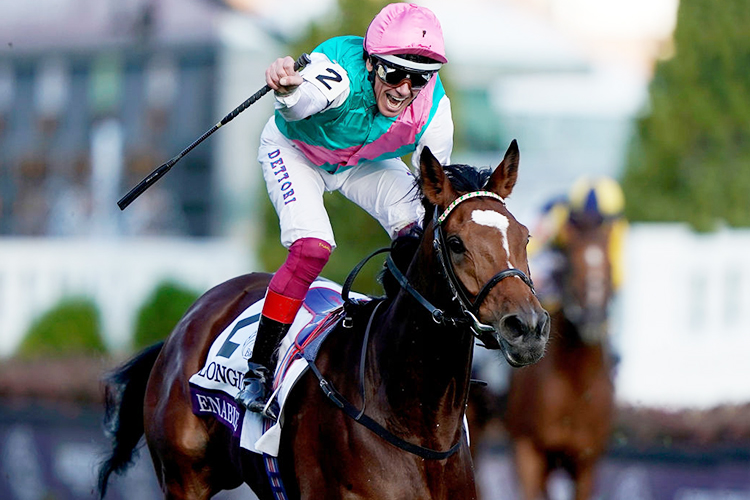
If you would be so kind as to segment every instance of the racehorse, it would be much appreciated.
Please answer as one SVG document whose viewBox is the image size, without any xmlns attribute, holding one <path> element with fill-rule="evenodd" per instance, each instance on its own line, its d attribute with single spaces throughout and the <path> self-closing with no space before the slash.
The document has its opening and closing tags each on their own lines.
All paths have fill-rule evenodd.
<svg viewBox="0 0 750 500">
<path fill-rule="evenodd" d="M 614 390 L 611 378 L 611 354 L 608 347 L 608 310 L 612 293 L 612 267 L 608 251 L 615 221 L 571 211 L 560 232 L 560 238 L 554 250 L 563 263 L 552 276 L 559 298 L 559 305 L 550 307 L 543 299 L 542 303 L 550 310 L 552 325 L 547 353 L 539 363 L 512 372 L 510 380 L 505 418 L 506 426 L 511 440 L 521 497 L 526 500 L 534 500 L 547 493 L 547 483 L 552 470 L 562 468 L 572 477 L 575 488 L 575 500 L 591 499 L 595 481 L 595 468 L 609 441 L 614 408 Z"/>
<path fill-rule="evenodd" d="M 549 336 L 549 316 L 536 298 L 528 272 L 526 249 L 529 231 L 512 216 L 505 203 L 517 180 L 519 153 L 515 140 L 494 172 L 461 165 L 441 166 L 426 147 L 421 155 L 418 187 L 426 213 L 424 231 L 413 240 L 395 240 L 382 280 L 386 296 L 358 302 L 346 300 L 347 317 L 327 336 L 314 362 L 291 391 L 281 417 L 283 425 L 278 454 L 278 468 L 288 499 L 476 499 L 476 490 L 464 422 L 475 336 L 489 348 L 500 349 L 511 366 L 522 366 L 540 360 Z M 188 379 L 201 369 L 213 340 L 249 305 L 263 298 L 270 275 L 248 274 L 216 286 L 196 301 L 188 310 L 166 341 L 139 354 L 108 377 L 109 395 L 106 422 L 111 431 L 113 450 L 99 470 L 99 493 L 103 499 L 110 474 L 123 472 L 133 459 L 133 451 L 144 434 L 165 499 L 207 499 L 219 491 L 247 483 L 261 500 L 275 498 L 260 455 L 230 445 L 231 431 L 213 418 L 195 416 L 191 407 Z"/>
</svg>

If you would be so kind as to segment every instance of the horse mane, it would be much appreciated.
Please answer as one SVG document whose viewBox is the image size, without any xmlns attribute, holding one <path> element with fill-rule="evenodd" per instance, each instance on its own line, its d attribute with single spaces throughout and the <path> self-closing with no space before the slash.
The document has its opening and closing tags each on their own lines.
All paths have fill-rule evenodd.
<svg viewBox="0 0 750 500">
<path fill-rule="evenodd" d="M 420 179 L 415 179 L 415 187 L 425 209 L 425 215 L 420 227 L 415 227 L 407 234 L 397 237 L 391 244 L 391 257 L 396 265 L 404 273 L 415 256 L 423 235 L 423 229 L 433 217 L 434 207 L 424 195 Z M 485 187 L 492 173 L 490 168 L 477 168 L 464 164 L 453 164 L 442 167 L 456 193 L 461 194 L 481 190 Z M 388 269 L 384 268 L 381 272 L 379 279 L 388 298 L 393 298 L 400 288 L 399 284 Z"/>
</svg>

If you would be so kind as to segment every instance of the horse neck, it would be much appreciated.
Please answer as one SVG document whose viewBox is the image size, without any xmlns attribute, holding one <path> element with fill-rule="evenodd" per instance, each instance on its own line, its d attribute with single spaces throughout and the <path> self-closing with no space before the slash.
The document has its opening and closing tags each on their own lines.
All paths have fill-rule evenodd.
<svg viewBox="0 0 750 500">
<path fill-rule="evenodd" d="M 591 320 L 590 316 L 594 311 L 594 325 L 599 326 L 603 316 L 606 321 L 607 310 L 611 299 L 611 275 L 609 271 L 609 261 L 605 257 L 603 265 L 580 264 L 587 259 L 580 254 L 591 248 L 606 254 L 607 244 L 606 234 L 600 234 L 595 227 L 584 234 L 577 249 L 568 248 L 563 251 L 563 257 L 567 263 L 565 272 L 557 275 L 558 288 L 563 297 L 560 310 L 553 316 L 553 329 L 559 333 L 559 346 L 569 352 L 573 352 L 582 357 L 600 357 L 607 348 L 606 332 L 597 342 L 586 342 L 583 333 L 585 323 Z M 592 307 L 588 302 L 591 287 L 598 292 Z M 580 303 L 575 298 L 569 303 L 570 297 L 579 297 Z M 574 260 L 578 262 L 578 266 L 573 265 Z M 576 319 L 576 314 L 583 315 Z"/>
<path fill-rule="evenodd" d="M 473 350 L 473 336 L 466 328 L 459 329 L 437 324 L 427 310 L 402 289 L 392 301 L 375 328 L 371 351 L 374 366 L 370 374 L 378 380 L 374 385 L 380 398 L 404 424 L 417 422 L 426 428 L 437 429 L 448 434 L 455 433 L 462 424 L 462 418 L 467 398 Z M 445 280 L 436 275 L 437 264 L 428 241 L 414 259 L 407 273 L 408 280 L 420 293 L 436 307 L 444 309 L 450 306 L 450 296 L 446 290 Z"/>
</svg>

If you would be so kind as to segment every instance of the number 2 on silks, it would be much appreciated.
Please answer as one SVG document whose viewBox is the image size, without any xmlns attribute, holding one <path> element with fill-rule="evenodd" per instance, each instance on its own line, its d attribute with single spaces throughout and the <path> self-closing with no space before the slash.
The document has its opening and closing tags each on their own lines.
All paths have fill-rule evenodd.
<svg viewBox="0 0 750 500">
<path fill-rule="evenodd" d="M 342 76 L 334 70 L 330 68 L 327 68 L 326 71 L 334 76 L 332 76 L 321 74 L 315 77 L 317 80 L 324 85 L 330 90 L 332 87 L 328 84 L 326 80 L 334 82 L 342 82 Z"/>
<path fill-rule="evenodd" d="M 231 341 L 232 337 L 240 330 L 259 321 L 260 313 L 259 313 L 238 322 L 227 337 L 216 355 L 222 357 L 229 358 L 239 346 L 239 344 Z"/>
</svg>

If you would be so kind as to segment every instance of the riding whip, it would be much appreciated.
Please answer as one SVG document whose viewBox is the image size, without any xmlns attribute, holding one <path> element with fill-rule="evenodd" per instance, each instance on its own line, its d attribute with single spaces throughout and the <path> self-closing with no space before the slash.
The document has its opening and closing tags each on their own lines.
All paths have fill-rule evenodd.
<svg viewBox="0 0 750 500">
<path fill-rule="evenodd" d="M 270 86 L 266 85 L 250 97 L 192 143 L 182 151 L 167 162 L 160 166 L 152 172 L 117 202 L 120 210 L 123 210 L 147 189 L 163 176 L 183 157 L 217 130 L 257 101 L 271 90 Z M 296 61 L 294 67 L 295 71 L 299 70 L 311 62 L 308 54 L 304 53 Z"/>
</svg>

